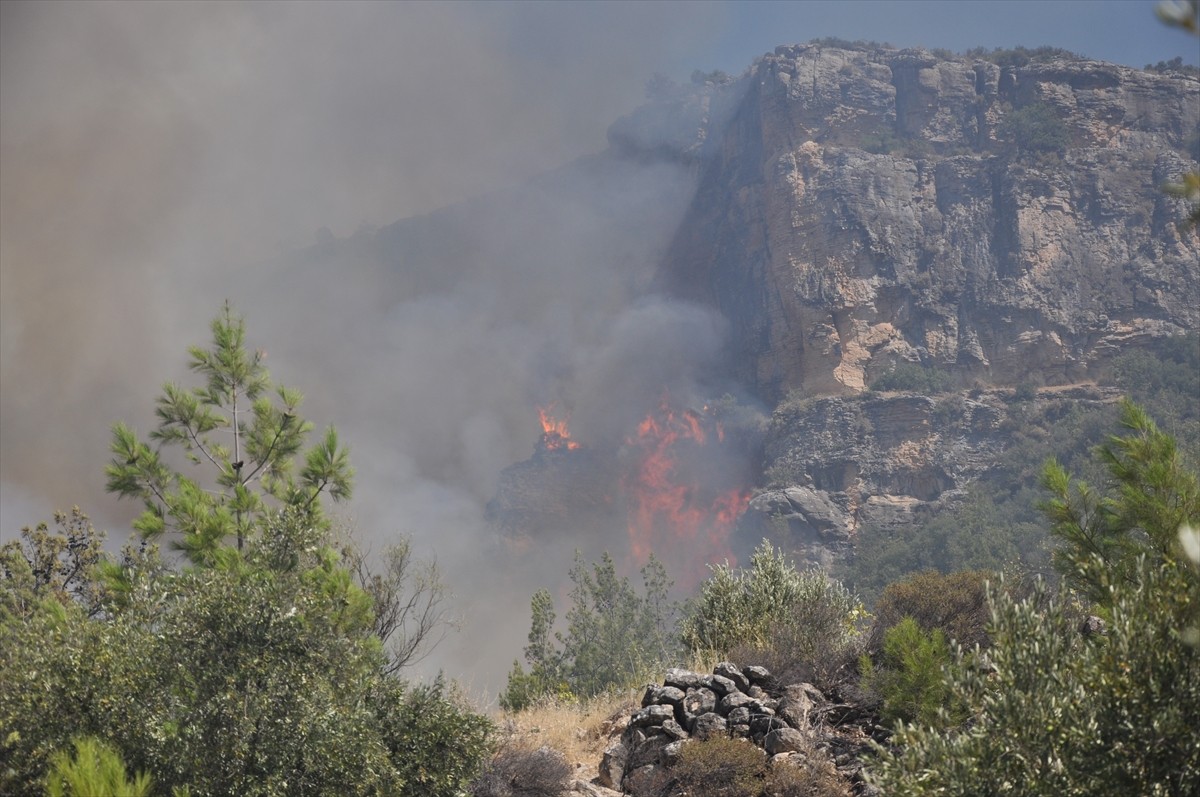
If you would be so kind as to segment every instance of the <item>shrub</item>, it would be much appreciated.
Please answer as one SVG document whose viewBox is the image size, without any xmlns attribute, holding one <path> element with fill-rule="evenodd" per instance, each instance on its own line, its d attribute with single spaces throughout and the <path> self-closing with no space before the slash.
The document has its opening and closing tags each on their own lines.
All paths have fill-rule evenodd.
<svg viewBox="0 0 1200 797">
<path fill-rule="evenodd" d="M 758 664 L 765 667 L 784 683 L 809 681 L 826 690 L 834 688 L 853 672 L 861 652 L 864 638 L 858 631 L 856 621 L 865 614 L 858 605 L 848 613 L 842 598 L 844 591 L 836 588 L 837 581 L 828 581 L 830 589 L 811 600 L 800 601 L 788 612 L 771 622 L 765 643 L 736 645 L 729 653 L 729 658 L 737 662 Z"/>
<path fill-rule="evenodd" d="M 148 774 L 140 772 L 130 779 L 120 753 L 105 743 L 93 737 L 81 737 L 73 741 L 74 757 L 62 750 L 50 758 L 51 769 L 46 778 L 46 796 L 51 797 L 93 797 L 97 795 L 108 795 L 112 797 L 150 797 L 153 785 L 152 779 Z"/>
<path fill-rule="evenodd" d="M 924 632 L 913 618 L 907 617 L 884 634 L 884 644 L 879 666 L 874 666 L 870 658 L 864 654 L 861 664 L 863 687 L 878 694 L 882 701 L 881 716 L 887 721 L 903 720 L 929 726 L 955 725 L 965 717 L 962 705 L 952 702 L 949 688 L 942 671 L 952 663 L 950 648 L 941 631 L 936 629 L 929 633 Z"/>
<path fill-rule="evenodd" d="M 519 711 L 544 696 L 588 698 L 634 682 L 670 659 L 676 651 L 677 643 L 672 633 L 675 608 L 666 598 L 672 584 L 662 564 L 652 556 L 641 572 L 644 588 L 640 596 L 625 577 L 618 577 L 613 559 L 605 552 L 600 561 L 588 567 L 578 554 L 569 575 L 574 585 L 570 595 L 573 604 L 567 615 L 567 634 L 552 632 L 556 617 L 550 592 L 540 589 L 531 602 L 531 628 L 524 654 L 531 668 L 528 674 L 516 661 L 500 701 L 504 710 Z"/>
<path fill-rule="evenodd" d="M 801 572 L 765 539 L 751 556 L 751 566 L 746 569 L 735 569 L 725 565 L 712 566 L 712 575 L 701 587 L 700 594 L 688 608 L 681 629 L 684 644 L 692 652 L 726 654 L 740 645 L 767 648 L 782 621 L 791 625 L 798 631 L 793 641 L 798 644 L 797 654 L 804 655 L 814 650 L 820 640 L 835 640 L 852 634 L 855 621 L 861 612 L 861 605 L 841 584 L 815 568 Z"/>
<path fill-rule="evenodd" d="M 1037 102 L 1011 111 L 1001 121 L 997 131 L 1001 137 L 1013 143 L 1020 151 L 1035 152 L 1061 152 L 1070 145 L 1070 133 L 1065 123 L 1054 108 L 1047 103 Z"/>
<path fill-rule="evenodd" d="M 388 679 L 381 684 L 376 710 L 382 727 L 382 735 L 403 786 L 397 793 L 403 797 L 456 797 L 477 774 L 492 748 L 491 735 L 493 727 L 489 719 L 470 710 L 461 696 L 439 676 L 432 684 L 410 687 L 394 679 Z"/>
<path fill-rule="evenodd" d="M 892 370 L 879 376 L 871 385 L 871 390 L 882 391 L 908 391 L 930 395 L 949 391 L 955 387 L 955 377 L 947 372 L 933 367 L 901 361 L 897 363 Z"/>
<path fill-rule="evenodd" d="M 1200 558 L 1194 529 L 1200 526 L 1200 477 L 1181 463 L 1174 444 L 1134 405 L 1126 404 L 1121 415 L 1126 434 L 1099 448 L 1099 458 L 1109 470 L 1110 489 L 1097 493 L 1072 484 L 1061 466 L 1047 466 L 1046 482 L 1055 499 L 1045 506 L 1054 534 L 1063 544 L 1057 560 L 1074 595 L 1064 589 L 1047 604 L 1043 587 L 1020 602 L 996 591 L 988 596 L 994 618 L 988 669 L 964 665 L 948 672 L 953 697 L 971 709 L 971 724 L 952 734 L 903 725 L 894 739 L 898 747 L 882 751 L 870 779 L 888 795 L 1005 794 L 1032 795 L 1095 794 L 1183 795 L 1200 793 L 1200 752 L 1195 729 L 1200 726 L 1200 636 L 1195 609 L 1200 603 Z M 1082 594 L 1094 598 L 1093 608 L 1108 619 L 1105 635 L 1084 636 L 1070 607 Z"/>
<path fill-rule="evenodd" d="M 797 762 L 794 758 L 787 762 L 772 765 L 766 780 L 765 793 L 775 797 L 849 797 L 852 793 L 848 785 L 827 755 L 821 754 L 806 754 Z"/>
<path fill-rule="evenodd" d="M 996 615 L 988 671 L 968 666 L 956 670 L 951 685 L 955 697 L 971 707 L 973 722 L 955 733 L 905 725 L 893 739 L 897 746 L 883 753 L 867 774 L 883 794 L 914 797 L 1001 793 L 1039 797 L 1073 794 L 1185 795 L 1200 791 L 1200 753 L 1195 730 L 1200 724 L 1200 654 L 1179 630 L 1191 620 L 1200 592 L 1197 571 L 1177 562 L 1167 569 L 1140 559 L 1138 588 L 1116 587 L 1106 636 L 1086 639 L 1076 631 L 1076 618 L 1068 609 L 1070 598 L 1064 591 L 1046 607 L 1040 593 L 1018 602 L 999 592 L 991 596 Z"/>
<path fill-rule="evenodd" d="M 683 745 L 678 762 L 672 771 L 679 786 L 690 797 L 757 797 L 763 790 L 767 773 L 767 758 L 764 751 L 748 740 L 724 737 L 713 737 L 703 741 L 693 740 Z"/>
<path fill-rule="evenodd" d="M 547 747 L 534 750 L 509 747 L 500 751 L 484 769 L 482 773 L 472 784 L 469 790 L 470 797 L 558 797 L 568 790 L 571 768 L 561 754 Z"/>
<path fill-rule="evenodd" d="M 969 49 L 963 54 L 967 57 L 986 60 L 1001 66 L 1023 67 L 1033 62 L 1044 62 L 1061 59 L 1078 59 L 1082 57 L 1076 53 L 1061 48 L 1046 46 L 1031 48 L 1017 46 L 1012 48 L 996 48 L 991 50 L 981 47 Z"/>
<path fill-rule="evenodd" d="M 992 574 L 982 570 L 961 571 L 946 575 L 933 570 L 927 570 L 886 586 L 876 605 L 874 620 L 868 645 L 871 650 L 878 650 L 886 633 L 908 616 L 926 633 L 939 630 L 949 639 L 957 640 L 963 647 L 986 646 L 988 642 L 986 627 L 990 619 L 986 596 L 986 583 Z"/>
<path fill-rule="evenodd" d="M 1015 401 L 1022 402 L 1028 402 L 1036 399 L 1038 394 L 1038 385 L 1031 381 L 1023 381 L 1016 386 L 1013 396 Z"/>
<path fill-rule="evenodd" d="M 900 151 L 904 142 L 891 130 L 880 130 L 880 131 L 864 133 L 861 138 L 859 144 L 862 149 L 873 154 L 889 154 Z"/>
</svg>

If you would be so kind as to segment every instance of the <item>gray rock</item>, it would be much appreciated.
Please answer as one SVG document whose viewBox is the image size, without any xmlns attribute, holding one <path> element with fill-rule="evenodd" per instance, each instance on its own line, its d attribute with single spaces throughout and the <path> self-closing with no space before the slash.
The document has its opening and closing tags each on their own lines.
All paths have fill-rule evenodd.
<svg viewBox="0 0 1200 797">
<path fill-rule="evenodd" d="M 620 742 L 614 742 L 605 749 L 599 767 L 598 780 L 601 785 L 608 788 L 620 788 L 629 758 L 629 750 Z"/>
<path fill-rule="evenodd" d="M 664 686 L 659 689 L 657 703 L 669 705 L 676 707 L 681 707 L 685 696 L 685 692 L 677 687 L 671 686 Z"/>
<path fill-rule="evenodd" d="M 769 693 L 773 690 L 778 688 L 778 680 L 764 667 L 755 665 L 744 668 L 743 671 L 749 680 L 752 687 L 757 687 L 762 689 Z"/>
<path fill-rule="evenodd" d="M 660 765 L 647 765 L 630 771 L 626 776 L 623 785 L 624 792 L 635 797 L 659 797 L 660 791 L 670 777 Z"/>
<path fill-rule="evenodd" d="M 782 753 L 797 752 L 807 749 L 809 745 L 809 738 L 803 733 L 791 727 L 772 730 L 764 737 L 763 746 L 768 754 L 775 755 Z"/>
<path fill-rule="evenodd" d="M 663 682 L 665 686 L 670 686 L 675 687 L 684 691 L 701 686 L 704 676 L 694 672 L 678 668 L 671 668 L 666 671 Z"/>
<path fill-rule="evenodd" d="M 725 718 L 714 712 L 710 712 L 696 716 L 691 729 L 692 736 L 702 740 L 725 734 L 728 726 Z"/>
<path fill-rule="evenodd" d="M 653 726 L 661 726 L 665 721 L 674 719 L 674 710 L 671 706 L 661 705 L 651 705 L 642 709 L 634 714 L 631 720 L 631 725 L 641 728 L 645 728 Z"/>
<path fill-rule="evenodd" d="M 649 765 L 659 764 L 662 750 L 674 740 L 666 736 L 654 736 L 646 739 L 643 743 L 630 753 L 627 769 L 631 771 Z"/>
<path fill-rule="evenodd" d="M 810 723 L 810 718 L 814 712 L 816 704 L 803 689 L 797 686 L 786 688 L 784 697 L 778 703 L 776 714 L 787 722 L 791 727 L 799 729 L 807 727 Z"/>
<path fill-rule="evenodd" d="M 777 717 L 771 716 L 756 716 L 751 719 L 750 727 L 752 737 L 757 740 L 761 740 L 768 734 L 774 730 L 781 729 L 789 727 L 785 721 Z"/>
<path fill-rule="evenodd" d="M 620 742 L 630 751 L 635 749 L 646 740 L 647 734 L 642 730 L 630 724 L 623 732 L 620 738 Z"/>
<path fill-rule="evenodd" d="M 579 779 L 575 779 L 571 784 L 569 790 L 569 794 L 577 794 L 583 797 L 621 797 L 622 793 L 604 785 L 593 783 Z"/>
<path fill-rule="evenodd" d="M 751 711 L 748 707 L 742 706 L 730 710 L 726 718 L 729 726 L 746 725 L 748 730 L 751 720 Z"/>
<path fill-rule="evenodd" d="M 718 707 L 718 712 L 724 715 L 728 715 L 733 709 L 745 706 L 749 706 L 757 702 L 752 698 L 738 690 L 725 695 L 719 702 Z"/>
<path fill-rule="evenodd" d="M 667 767 L 673 767 L 679 762 L 685 741 L 682 740 L 669 743 L 662 751 L 660 758 L 662 764 Z"/>
<path fill-rule="evenodd" d="M 697 716 L 716 710 L 718 698 L 712 690 L 702 687 L 688 689 L 682 704 L 684 711 L 688 714 Z"/>
<path fill-rule="evenodd" d="M 704 685 L 711 689 L 718 697 L 723 697 L 731 693 L 738 691 L 738 688 L 732 680 L 722 675 L 715 674 L 710 676 L 705 676 Z"/>
<path fill-rule="evenodd" d="M 683 740 L 689 737 L 688 733 L 679 723 L 674 720 L 668 720 L 663 723 L 662 728 L 663 733 L 669 738 L 673 740 Z"/>
<path fill-rule="evenodd" d="M 737 689 L 742 692 L 746 692 L 750 687 L 750 681 L 737 666 L 730 662 L 720 662 L 714 668 L 714 675 L 718 675 L 728 679 L 733 682 Z"/>
</svg>

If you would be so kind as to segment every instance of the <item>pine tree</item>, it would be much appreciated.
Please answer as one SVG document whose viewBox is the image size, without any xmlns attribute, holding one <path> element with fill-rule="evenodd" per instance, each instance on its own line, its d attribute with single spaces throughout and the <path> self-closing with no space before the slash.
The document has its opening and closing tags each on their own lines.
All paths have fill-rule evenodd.
<svg viewBox="0 0 1200 797">
<path fill-rule="evenodd" d="M 133 527 L 147 539 L 171 531 L 181 536 L 173 543 L 197 563 L 211 561 L 227 537 L 235 536 L 239 552 L 256 522 L 271 506 L 305 512 L 313 523 L 323 523 L 319 498 L 325 493 L 337 502 L 350 497 L 353 471 L 332 427 L 301 456 L 313 426 L 297 414 L 302 397 L 298 391 L 273 383 L 263 362 L 265 353 L 246 349 L 244 321 L 227 302 L 211 325 L 213 340 L 210 348 L 190 347 L 190 369 L 204 378 L 204 386 L 188 389 L 173 383 L 165 384 L 157 403 L 158 426 L 148 435 L 154 446 L 142 441 L 131 427 L 121 422 L 114 426 L 107 489 L 121 497 L 141 498 L 146 508 Z M 168 462 L 165 449 L 181 449 L 193 466 L 207 471 L 207 479 L 174 469 Z"/>
</svg>

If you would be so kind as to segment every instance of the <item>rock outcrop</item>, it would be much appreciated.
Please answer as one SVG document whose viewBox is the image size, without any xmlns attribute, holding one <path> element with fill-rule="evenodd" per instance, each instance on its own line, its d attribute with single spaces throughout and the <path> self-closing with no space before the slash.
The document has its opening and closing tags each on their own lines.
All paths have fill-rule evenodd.
<svg viewBox="0 0 1200 797">
<path fill-rule="evenodd" d="M 1048 388 L 1024 401 L 1017 401 L 1013 390 L 978 390 L 930 396 L 898 393 L 785 401 L 775 411 L 768 434 L 764 457 L 767 488 L 753 498 L 739 524 L 740 547 L 750 549 L 764 538 L 801 559 L 827 567 L 848 551 L 860 526 L 896 531 L 917 523 L 962 499 L 968 484 L 989 472 L 1009 443 L 1016 414 L 1027 420 L 1061 410 L 1066 405 L 1096 408 L 1119 400 L 1119 390 L 1083 385 L 1072 389 Z"/>
<path fill-rule="evenodd" d="M 603 755 L 595 785 L 640 797 L 655 797 L 672 793 L 673 773 L 685 745 L 719 736 L 737 738 L 761 748 L 771 767 L 793 767 L 845 782 L 857 794 L 868 792 L 861 780 L 861 755 L 870 748 L 870 739 L 885 740 L 889 732 L 875 724 L 875 718 L 860 707 L 831 700 L 809 683 L 782 685 L 764 667 L 750 666 L 743 669 L 724 661 L 709 676 L 681 669 L 668 669 L 661 685 L 647 685 L 641 708 L 612 730 L 611 741 Z"/>
<path fill-rule="evenodd" d="M 1036 374 L 1049 385 L 1080 381 L 1118 348 L 1200 326 L 1200 235 L 1177 226 L 1187 208 L 1158 189 L 1195 165 L 1200 81 L 1183 73 L 1159 74 L 1094 61 L 1063 59 L 1006 69 L 985 61 L 936 57 L 924 50 L 842 49 L 813 44 L 778 48 L 732 84 L 696 89 L 694 97 L 648 106 L 612 127 L 613 148 L 653 155 L 669 153 L 699 169 L 699 189 L 660 271 L 664 288 L 718 306 L 732 324 L 731 368 L 771 405 L 795 388 L 818 395 L 858 393 L 899 361 L 935 364 L 962 377 L 1010 385 Z"/>
</svg>

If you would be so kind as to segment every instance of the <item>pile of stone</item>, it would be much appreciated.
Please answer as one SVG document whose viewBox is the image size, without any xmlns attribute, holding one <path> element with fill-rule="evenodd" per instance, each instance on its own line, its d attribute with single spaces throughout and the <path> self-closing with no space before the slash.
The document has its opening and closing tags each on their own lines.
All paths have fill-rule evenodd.
<svg viewBox="0 0 1200 797">
<path fill-rule="evenodd" d="M 763 749 L 772 766 L 804 763 L 811 766 L 814 756 L 828 760 L 856 793 L 867 793 L 861 781 L 859 755 L 869 747 L 869 737 L 881 731 L 866 712 L 853 705 L 831 701 L 811 683 L 783 685 L 762 666 L 739 667 L 723 661 L 708 675 L 675 668 L 668 670 L 662 684 L 647 686 L 640 709 L 632 714 L 624 725 L 613 730 L 614 740 L 604 752 L 596 784 L 638 797 L 660 794 L 686 743 L 721 736 L 746 739 Z"/>
</svg>

